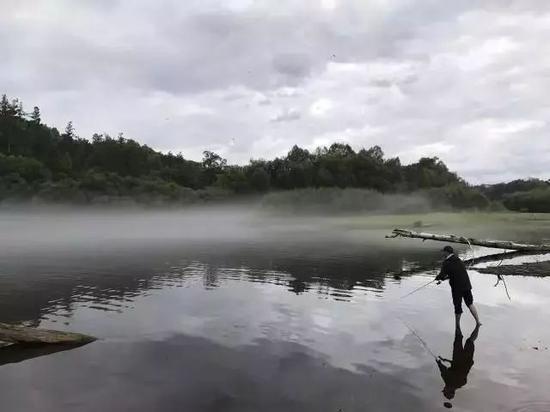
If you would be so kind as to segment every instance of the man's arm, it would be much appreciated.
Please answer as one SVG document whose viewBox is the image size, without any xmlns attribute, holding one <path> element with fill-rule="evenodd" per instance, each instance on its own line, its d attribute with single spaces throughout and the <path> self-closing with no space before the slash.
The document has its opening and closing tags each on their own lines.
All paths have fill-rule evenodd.
<svg viewBox="0 0 550 412">
<path fill-rule="evenodd" d="M 441 360 L 436 360 L 436 362 L 440 372 L 442 378 L 445 383 L 446 384 L 447 384 L 447 380 L 449 373 L 449 367 L 445 366 Z"/>
<path fill-rule="evenodd" d="M 448 275 L 446 272 L 445 267 L 445 263 L 444 263 L 441 268 L 440 273 L 436 276 L 435 280 L 439 282 L 446 280 L 450 277 Z"/>
</svg>

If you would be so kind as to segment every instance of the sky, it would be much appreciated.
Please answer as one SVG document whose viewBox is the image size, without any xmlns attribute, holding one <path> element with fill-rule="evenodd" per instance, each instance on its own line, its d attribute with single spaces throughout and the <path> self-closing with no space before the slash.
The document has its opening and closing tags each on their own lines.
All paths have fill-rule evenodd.
<svg viewBox="0 0 550 412">
<path fill-rule="evenodd" d="M 203 150 L 216 151 L 231 163 L 244 164 L 252 158 L 268 159 L 286 154 L 294 144 L 311 150 L 335 142 L 347 143 L 356 149 L 380 145 L 388 157 L 399 156 L 403 163 L 415 162 L 422 156 L 438 156 L 454 171 L 471 183 L 490 183 L 528 177 L 550 178 L 550 40 L 550 3 L 546 0 L 205 0 L 0 0 L 0 92 L 22 99 L 28 112 L 36 105 L 41 108 L 43 121 L 62 130 L 70 119 L 81 137 L 90 138 L 93 133 L 121 134 L 162 151 L 181 152 L 186 158 L 201 160 Z"/>
</svg>

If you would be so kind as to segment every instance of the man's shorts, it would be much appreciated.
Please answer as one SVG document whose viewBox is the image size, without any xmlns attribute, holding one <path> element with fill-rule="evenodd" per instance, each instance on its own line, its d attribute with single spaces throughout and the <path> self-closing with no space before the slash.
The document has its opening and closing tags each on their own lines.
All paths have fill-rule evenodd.
<svg viewBox="0 0 550 412">
<path fill-rule="evenodd" d="M 467 290 L 454 290 L 453 288 L 452 293 L 453 303 L 455 310 L 455 314 L 459 314 L 463 313 L 462 308 L 462 299 L 464 299 L 465 304 L 469 307 L 473 302 L 473 297 L 471 289 Z"/>
</svg>

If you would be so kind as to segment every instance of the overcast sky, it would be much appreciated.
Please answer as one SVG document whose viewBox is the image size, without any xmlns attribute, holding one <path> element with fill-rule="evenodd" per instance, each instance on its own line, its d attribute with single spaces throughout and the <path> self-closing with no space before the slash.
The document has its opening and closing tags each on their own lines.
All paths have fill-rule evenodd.
<svg viewBox="0 0 550 412">
<path fill-rule="evenodd" d="M 503 181 L 527 176 L 550 178 L 550 0 L 219 0 L 0 0 L 0 91 L 22 99 L 28 111 L 38 104 L 45 122 L 61 129 L 72 119 L 79 135 L 88 138 L 95 132 L 124 135 L 163 151 L 182 152 L 185 157 L 200 160 L 204 149 L 216 151 L 233 163 L 245 163 L 251 158 L 271 158 L 284 154 L 295 144 L 310 149 L 336 141 L 350 143 L 355 149 L 379 144 L 388 156 L 399 156 L 405 164 L 424 156 L 438 156 L 471 183 Z"/>
</svg>

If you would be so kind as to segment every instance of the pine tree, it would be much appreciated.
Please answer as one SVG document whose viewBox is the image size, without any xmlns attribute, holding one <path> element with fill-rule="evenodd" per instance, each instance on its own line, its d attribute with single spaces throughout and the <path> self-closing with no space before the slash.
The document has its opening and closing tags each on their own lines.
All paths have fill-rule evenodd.
<svg viewBox="0 0 550 412">
<path fill-rule="evenodd" d="M 16 112 L 16 116 L 20 118 L 24 118 L 26 116 L 26 112 L 25 114 L 24 110 L 22 101 L 19 101 L 17 106 L 15 110 Z"/>
<path fill-rule="evenodd" d="M 64 136 L 70 140 L 74 139 L 76 137 L 76 133 L 74 128 L 73 125 L 72 121 L 69 121 L 65 129 L 65 131 Z"/>
<path fill-rule="evenodd" d="M 9 114 L 10 109 L 10 105 L 7 97 L 6 94 L 3 94 L 1 99 L 0 106 L 0 115 L 4 115 L 5 116 Z"/>
<path fill-rule="evenodd" d="M 40 109 L 36 106 L 35 106 L 32 113 L 30 115 L 31 121 L 36 124 L 40 124 L 41 120 Z"/>
<path fill-rule="evenodd" d="M 10 105 L 9 106 L 9 115 L 14 116 L 18 116 L 19 108 L 21 103 L 20 103 L 19 99 L 15 98 L 17 99 L 12 99 L 12 101 Z"/>
</svg>

